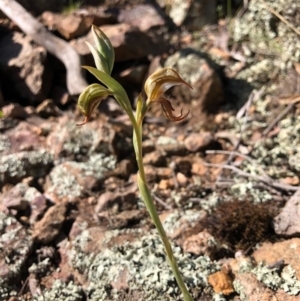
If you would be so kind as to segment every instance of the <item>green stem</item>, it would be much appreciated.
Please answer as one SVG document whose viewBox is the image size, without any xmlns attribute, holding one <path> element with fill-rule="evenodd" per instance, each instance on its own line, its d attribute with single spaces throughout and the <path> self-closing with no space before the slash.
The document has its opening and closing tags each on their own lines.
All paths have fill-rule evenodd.
<svg viewBox="0 0 300 301">
<path fill-rule="evenodd" d="M 193 301 L 192 297 L 187 289 L 180 272 L 169 241 L 167 237 L 166 233 L 160 220 L 156 209 L 149 189 L 146 181 L 144 168 L 142 154 L 142 124 L 138 125 L 133 115 L 134 120 L 133 124 L 134 128 L 134 144 L 139 171 L 138 176 L 138 184 L 141 195 L 149 213 L 157 229 L 161 239 L 164 245 L 165 251 L 167 255 L 168 261 L 170 265 L 179 287 L 182 292 L 185 301 Z"/>
</svg>

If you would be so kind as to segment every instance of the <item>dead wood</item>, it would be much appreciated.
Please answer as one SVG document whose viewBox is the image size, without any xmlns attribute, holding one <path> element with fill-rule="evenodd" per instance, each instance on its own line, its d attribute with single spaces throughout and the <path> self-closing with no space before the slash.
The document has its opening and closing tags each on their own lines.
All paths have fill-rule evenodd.
<svg viewBox="0 0 300 301">
<path fill-rule="evenodd" d="M 33 40 L 38 44 L 42 46 L 50 53 L 56 57 L 65 65 L 67 73 L 67 86 L 68 90 L 71 95 L 79 95 L 87 85 L 87 84 L 82 74 L 80 57 L 73 47 L 63 40 L 53 35 L 38 21 L 19 4 L 14 0 L 0 0 L 0 9 L 9 18 L 18 25 L 21 30 L 26 34 L 32 37 Z"/>
</svg>

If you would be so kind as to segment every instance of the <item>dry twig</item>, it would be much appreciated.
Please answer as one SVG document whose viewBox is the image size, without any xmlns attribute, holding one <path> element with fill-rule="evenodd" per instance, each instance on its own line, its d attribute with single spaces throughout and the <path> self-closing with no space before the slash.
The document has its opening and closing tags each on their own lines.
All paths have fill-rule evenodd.
<svg viewBox="0 0 300 301">
<path fill-rule="evenodd" d="M 300 187 L 283 184 L 279 183 L 275 181 L 271 181 L 267 178 L 263 176 L 255 175 L 245 172 L 238 168 L 237 167 L 226 164 L 216 164 L 208 163 L 204 163 L 203 162 L 204 166 L 211 167 L 213 167 L 225 169 L 229 169 L 233 171 L 239 175 L 246 178 L 251 178 L 255 180 L 263 183 L 267 185 L 276 189 L 291 191 L 297 191 Z"/>
<path fill-rule="evenodd" d="M 283 22 L 289 27 L 296 33 L 300 36 L 300 31 L 288 21 L 281 15 L 271 7 L 267 4 L 265 0 L 260 0 L 272 14 L 273 14 Z"/>
</svg>

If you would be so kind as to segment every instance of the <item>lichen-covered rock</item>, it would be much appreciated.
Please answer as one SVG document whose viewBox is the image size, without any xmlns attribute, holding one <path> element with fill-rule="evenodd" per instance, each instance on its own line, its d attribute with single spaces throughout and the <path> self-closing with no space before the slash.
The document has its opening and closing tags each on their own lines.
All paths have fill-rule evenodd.
<svg viewBox="0 0 300 301">
<path fill-rule="evenodd" d="M 271 60 L 273 66 L 270 70 L 274 71 L 274 64 L 278 67 L 285 67 L 287 62 L 296 61 L 296 62 L 300 61 L 300 43 L 298 34 L 289 27 L 270 12 L 263 1 L 250 1 L 248 9 L 245 15 L 241 18 L 237 18 L 233 27 L 233 39 L 237 42 L 246 42 L 252 52 L 255 53 L 259 52 L 272 54 L 274 56 Z M 294 26 L 299 28 L 300 20 L 299 9 L 300 11 L 300 2 L 291 0 L 269 0 L 265 3 L 273 9 Z M 280 61 L 284 63 L 280 66 Z"/>
<path fill-rule="evenodd" d="M 19 282 L 23 267 L 33 245 L 33 239 L 27 230 L 13 217 L 7 215 L 2 212 L 0 212 L 0 285 L 0 301 L 8 300 L 9 296 L 15 296 L 19 290 L 16 286 Z"/>
<path fill-rule="evenodd" d="M 183 49 L 168 57 L 164 65 L 166 67 L 175 68 L 182 77 L 185 80 L 193 87 L 192 91 L 190 88 L 183 85 L 173 88 L 182 94 L 184 98 L 190 101 L 193 100 L 192 105 L 199 107 L 204 111 L 209 111 L 216 110 L 220 104 L 224 101 L 224 93 L 222 83 L 220 78 L 216 71 L 211 67 L 206 59 L 197 51 L 190 49 Z M 193 108 L 190 107 L 191 114 L 193 114 Z"/>
<path fill-rule="evenodd" d="M 18 184 L 8 191 L 4 192 L 0 197 L 0 203 L 4 206 L 9 209 L 24 210 L 29 206 L 31 201 L 40 196 L 41 196 L 41 194 L 37 189 L 33 187 L 29 187 L 26 183 L 18 183 Z"/>
<path fill-rule="evenodd" d="M 113 154 L 117 156 L 125 156 L 129 151 L 132 152 L 131 136 L 130 138 L 124 133 L 115 129 L 113 125 L 102 120 L 94 120 L 81 127 L 76 126 L 76 121 L 73 115 L 63 116 L 59 118 L 56 125 L 51 130 L 51 132 L 47 138 L 47 144 L 49 152 L 53 154 L 55 158 L 65 157 L 71 160 L 75 159 L 78 161 L 84 161 L 91 155 L 101 153 L 108 155 Z"/>
<path fill-rule="evenodd" d="M 102 246 L 104 242 L 115 241 L 116 238 L 126 234 L 130 237 L 139 235 L 139 238 L 129 242 L 123 241 L 118 243 L 114 242 L 112 247 L 104 248 L 96 254 L 86 253 L 85 248 L 85 244 L 92 244 L 94 239 L 90 232 L 87 230 L 81 233 L 73 242 L 73 246 L 70 252 L 70 264 L 73 268 L 77 269 L 80 274 L 84 274 L 87 278 L 87 288 L 86 290 L 89 300 L 101 301 L 110 300 L 120 300 L 120 292 L 118 284 L 121 280 L 123 287 L 129 286 L 131 291 L 138 291 L 141 295 L 141 300 L 149 301 L 156 300 L 165 300 L 169 297 L 176 299 L 181 294 L 165 256 L 164 248 L 156 231 L 151 231 L 145 237 L 140 230 L 114 231 L 106 233 L 106 238 L 101 240 Z M 190 255 L 182 254 L 180 248 L 173 247 L 176 259 L 178 260 L 179 268 L 189 288 L 199 289 L 207 285 L 207 276 L 218 269 L 217 265 L 209 260 L 207 256 L 201 256 L 193 259 Z M 112 290 L 104 290 L 108 286 L 112 286 Z"/>
<path fill-rule="evenodd" d="M 81 301 L 83 297 L 83 293 L 81 288 L 73 282 L 71 280 L 69 283 L 65 283 L 59 280 L 56 280 L 53 284 L 53 286 L 49 289 L 45 289 L 41 295 L 38 295 L 34 296 L 33 300 L 36 301 L 51 301 L 55 300 L 74 301 Z"/>
<path fill-rule="evenodd" d="M 23 179 L 27 177 L 32 177 L 35 179 L 45 176 L 51 167 L 53 163 L 53 158 L 51 154 L 44 150 L 40 150 L 36 151 L 25 151 L 14 154 L 5 155 L 0 158 L 0 186 L 9 183 L 18 183 Z"/>
<path fill-rule="evenodd" d="M 15 125 L 12 129 L 8 129 L 4 134 L 0 134 L 0 151 L 1 155 L 6 155 L 23 151 L 27 151 L 38 150 L 45 147 L 45 138 L 41 135 L 42 131 L 40 127 L 26 121 L 22 121 Z"/>
<path fill-rule="evenodd" d="M 113 170 L 115 168 L 116 160 L 113 156 L 107 156 L 103 154 L 92 155 L 87 162 L 81 162 L 69 161 L 59 164 L 53 168 L 48 176 L 47 181 L 45 195 L 55 203 L 65 201 L 71 202 L 76 200 L 87 192 L 93 189 L 100 188 L 105 178 L 105 172 Z"/>
</svg>

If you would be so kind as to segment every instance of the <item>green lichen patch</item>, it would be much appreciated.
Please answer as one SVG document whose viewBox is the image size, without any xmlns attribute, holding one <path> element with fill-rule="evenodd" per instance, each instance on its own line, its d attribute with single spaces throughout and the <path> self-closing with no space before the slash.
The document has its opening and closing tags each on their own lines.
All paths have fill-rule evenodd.
<svg viewBox="0 0 300 301">
<path fill-rule="evenodd" d="M 282 272 L 277 268 L 270 268 L 261 263 L 251 271 L 256 275 L 257 279 L 265 284 L 265 285 L 273 290 L 283 289 L 287 293 L 291 295 L 296 295 L 300 293 L 300 282 L 295 276 L 295 272 L 291 266 L 285 267 Z"/>
<path fill-rule="evenodd" d="M 73 282 L 71 281 L 67 284 L 59 280 L 56 280 L 50 289 L 45 289 L 42 294 L 33 296 L 33 300 L 36 301 L 51 301 L 55 300 L 60 301 L 81 301 L 83 297 L 83 293 L 82 289 Z"/>
<path fill-rule="evenodd" d="M 0 213 L 0 300 L 7 300 L 7 297 L 14 296 L 19 289 L 17 286 L 22 273 L 22 269 L 33 246 L 33 240 L 31 236 L 28 232 L 16 219 L 1 212 Z"/>
<path fill-rule="evenodd" d="M 251 1 L 249 4 L 248 12 L 241 18 L 236 19 L 233 28 L 233 39 L 237 42 L 247 42 L 250 48 L 253 53 L 259 53 L 273 56 L 273 61 L 281 61 L 283 68 L 287 62 L 300 61 L 300 47 L 299 36 L 288 26 L 271 13 L 262 1 Z M 294 26 L 299 29 L 300 19 L 297 13 L 300 9 L 300 5 L 299 1 L 287 0 L 269 0 L 265 2 L 273 9 Z"/>
<path fill-rule="evenodd" d="M 0 186 L 9 183 L 16 183 L 27 177 L 32 177 L 36 179 L 40 177 L 44 177 L 47 173 L 51 167 L 53 163 L 53 157 L 46 150 L 42 150 L 28 152 L 26 151 L 8 155 L 1 156 L 0 161 Z"/>
<path fill-rule="evenodd" d="M 89 284 L 86 290 L 90 300 L 119 300 L 120 292 L 113 284 L 121 278 L 124 287 L 130 287 L 130 291 L 139 291 L 143 296 L 142 300 L 175 300 L 180 296 L 180 292 L 166 259 L 163 246 L 156 232 L 152 231 L 146 236 L 143 236 L 139 239 L 129 243 L 129 242 L 107 248 L 97 254 L 84 254 L 84 241 L 93 239 L 88 236 L 88 232 L 84 232 L 74 241 L 72 250 L 70 252 L 70 264 L 81 273 L 85 274 Z M 179 267 L 189 288 L 194 291 L 200 292 L 207 284 L 206 276 L 218 270 L 218 265 L 210 260 L 207 256 L 202 256 L 195 258 L 187 254 L 182 254 L 180 248 L 173 246 L 174 253 L 178 261 Z M 120 231 L 113 231 L 111 235 L 121 235 Z M 125 279 L 122 278 L 122 273 L 126 275 Z M 84 235 L 85 239 L 80 236 Z"/>
<path fill-rule="evenodd" d="M 100 187 L 105 178 L 105 172 L 115 169 L 116 160 L 115 157 L 102 154 L 98 154 L 96 155 L 92 155 L 87 162 L 82 162 L 68 161 L 55 166 L 50 173 L 48 177 L 48 187 L 46 191 L 47 194 L 59 199 L 65 198 L 69 201 L 72 201 L 81 196 L 92 189 L 95 189 Z"/>
</svg>

